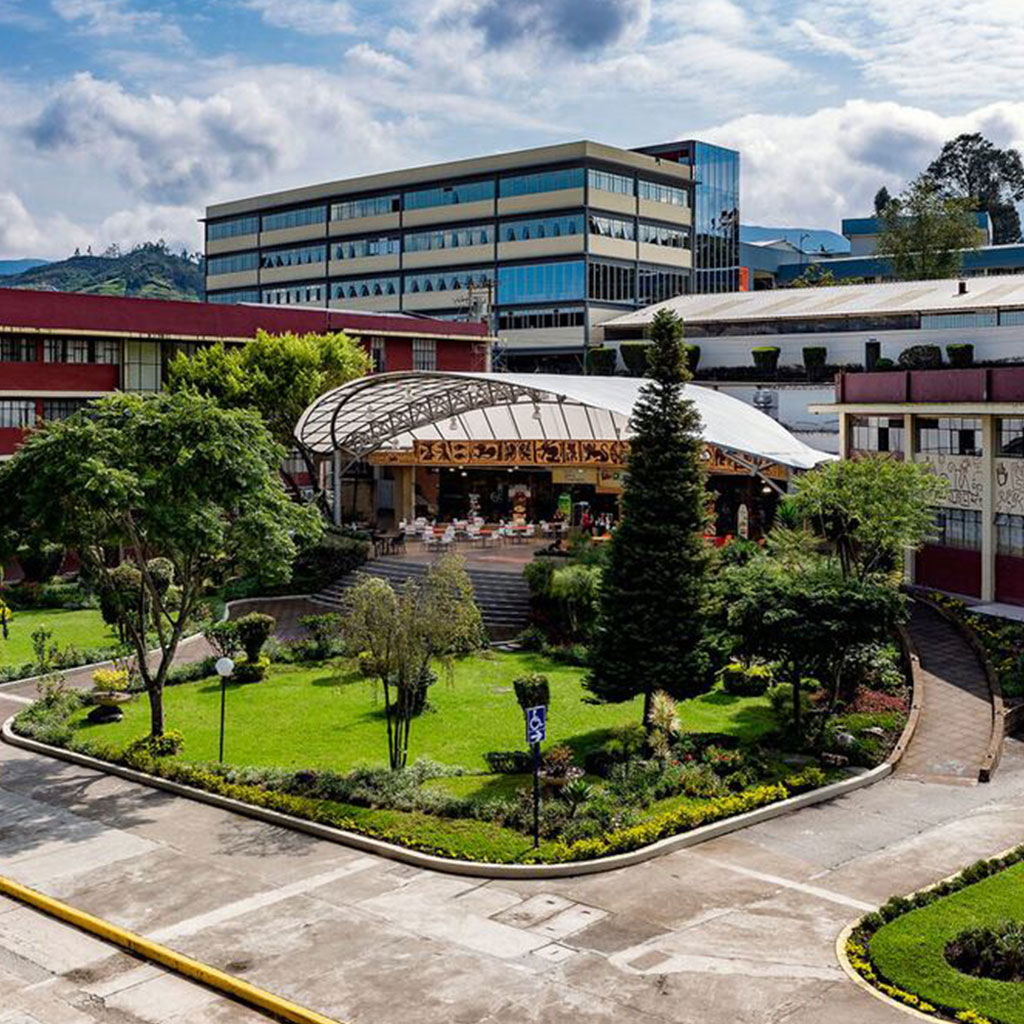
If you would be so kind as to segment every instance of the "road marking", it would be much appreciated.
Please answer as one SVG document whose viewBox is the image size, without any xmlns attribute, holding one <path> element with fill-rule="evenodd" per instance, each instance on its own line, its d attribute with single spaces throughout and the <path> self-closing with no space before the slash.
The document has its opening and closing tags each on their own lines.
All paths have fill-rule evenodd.
<svg viewBox="0 0 1024 1024">
<path fill-rule="evenodd" d="M 289 899 L 369 868 L 380 863 L 376 857 L 361 857 L 338 868 L 224 905 L 206 913 L 194 916 L 153 932 L 148 937 L 154 941 L 161 942 L 194 934 L 207 928 L 226 922 L 242 915 Z"/>
<path fill-rule="evenodd" d="M 697 854 L 690 854 L 705 862 L 745 876 L 809 895 L 847 907 L 867 912 L 874 911 L 876 906 L 831 890 L 799 882 L 779 876 L 743 867 L 713 858 Z"/>
<path fill-rule="evenodd" d="M 21 703 L 28 705 L 34 703 L 33 699 L 19 695 L 8 693 L 0 693 L 0 699 Z"/>
</svg>

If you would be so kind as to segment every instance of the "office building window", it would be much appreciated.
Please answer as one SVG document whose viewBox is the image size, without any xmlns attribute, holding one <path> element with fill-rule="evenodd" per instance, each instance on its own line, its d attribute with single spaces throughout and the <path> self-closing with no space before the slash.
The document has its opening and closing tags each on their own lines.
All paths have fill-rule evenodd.
<svg viewBox="0 0 1024 1024">
<path fill-rule="evenodd" d="M 529 330 L 576 327 L 582 327 L 584 323 L 584 310 L 580 308 L 525 308 L 521 309 L 503 309 L 498 312 L 499 330 L 503 331 L 516 330 Z"/>
<path fill-rule="evenodd" d="M 398 295 L 400 291 L 399 277 L 379 277 L 333 282 L 332 287 L 332 298 L 337 299 L 346 299 L 367 298 Z"/>
<path fill-rule="evenodd" d="M 126 343 L 125 384 L 126 390 L 151 392 L 161 390 L 161 345 L 157 342 L 129 340 Z"/>
<path fill-rule="evenodd" d="M 325 293 L 325 288 L 323 284 L 304 284 L 302 285 L 286 286 L 264 289 L 262 301 L 268 304 L 286 305 L 319 304 L 324 303 Z"/>
<path fill-rule="evenodd" d="M 634 182 L 633 178 L 605 171 L 590 169 L 587 175 L 588 184 L 590 188 L 630 196 L 635 195 Z"/>
<path fill-rule="evenodd" d="M 589 234 L 632 241 L 636 239 L 636 226 L 634 220 L 591 214 L 588 218 Z"/>
<path fill-rule="evenodd" d="M 981 511 L 952 508 L 937 508 L 935 515 L 935 529 L 934 538 L 931 542 L 939 546 L 971 550 L 980 550 L 981 542 Z"/>
<path fill-rule="evenodd" d="M 641 199 L 676 206 L 684 207 L 688 205 L 686 189 L 646 180 L 641 178 L 638 182 L 638 194 Z"/>
<path fill-rule="evenodd" d="M 432 339 L 413 339 L 412 345 L 413 353 L 413 370 L 436 370 L 436 341 Z"/>
<path fill-rule="evenodd" d="M 216 276 L 231 273 L 235 273 L 255 270 L 259 264 L 261 258 L 255 251 L 225 256 L 212 257 L 207 260 L 206 267 L 207 276 Z"/>
<path fill-rule="evenodd" d="M 383 215 L 399 212 L 401 208 L 401 200 L 398 194 L 390 194 L 336 203 L 331 205 L 331 220 L 336 221 Z"/>
<path fill-rule="evenodd" d="M 0 399 L 0 428 L 13 429 L 29 429 L 35 425 L 36 406 L 35 401 L 31 400 Z"/>
<path fill-rule="evenodd" d="M 259 303 L 261 300 L 260 292 L 255 289 L 246 289 L 242 290 L 238 290 L 215 293 L 208 293 L 205 300 L 211 303 L 228 304 L 248 302 L 251 303 Z"/>
<path fill-rule="evenodd" d="M 988 327 L 994 327 L 998 325 L 998 314 L 996 310 L 988 311 L 969 312 L 945 314 L 921 314 L 921 329 L 966 329 Z"/>
<path fill-rule="evenodd" d="M 405 208 L 408 210 L 489 200 L 493 200 L 495 193 L 494 179 L 479 181 L 405 192 Z"/>
<path fill-rule="evenodd" d="M 641 266 L 638 275 L 638 301 L 641 307 L 685 294 L 689 291 L 689 275 L 684 271 L 665 270 Z"/>
<path fill-rule="evenodd" d="M 326 206 L 314 206 L 263 215 L 262 220 L 262 232 L 305 226 L 324 222 L 326 218 Z"/>
<path fill-rule="evenodd" d="M 493 271 L 489 268 L 476 268 L 472 269 L 410 275 L 406 275 L 404 290 L 406 294 L 413 294 L 443 291 L 460 291 L 475 287 L 486 287 L 493 282 Z"/>
<path fill-rule="evenodd" d="M 868 452 L 904 452 L 904 422 L 902 417 L 854 416 L 851 420 L 851 447 L 853 451 Z"/>
<path fill-rule="evenodd" d="M 589 265 L 589 287 L 588 294 L 591 299 L 618 302 L 635 302 L 635 294 L 636 276 L 634 267 L 591 261 Z"/>
<path fill-rule="evenodd" d="M 404 235 L 405 252 L 421 252 L 492 244 L 494 240 L 494 227 L 491 223 L 454 228 L 440 229 L 411 233 Z"/>
<path fill-rule="evenodd" d="M 247 216 L 208 223 L 207 236 L 210 241 L 257 233 L 259 229 L 259 220 L 257 216 Z"/>
<path fill-rule="evenodd" d="M 343 260 L 392 255 L 397 255 L 401 250 L 401 242 L 398 235 L 346 240 L 335 244 L 332 257 L 337 260 Z"/>
<path fill-rule="evenodd" d="M 1024 516 L 1015 514 L 1000 513 L 995 516 L 997 554 L 1006 555 L 1024 559 Z"/>
<path fill-rule="evenodd" d="M 322 245 L 318 245 L 278 250 L 263 251 L 260 255 L 260 267 L 265 269 L 299 266 L 320 263 L 326 260 L 326 247 Z"/>
<path fill-rule="evenodd" d="M 54 421 L 66 419 L 81 409 L 87 404 L 88 400 L 84 399 L 48 399 L 43 401 L 42 417 L 44 421 Z"/>
<path fill-rule="evenodd" d="M 917 438 L 917 451 L 927 453 L 978 456 L 982 455 L 981 436 L 981 421 L 976 418 L 940 418 L 918 417 L 916 422 Z"/>
<path fill-rule="evenodd" d="M 370 339 L 370 352 L 372 367 L 374 372 L 385 372 L 387 367 L 386 350 L 386 341 L 383 337 L 375 336 Z"/>
<path fill-rule="evenodd" d="M 35 339 L 11 337 L 0 337 L 0 362 L 32 362 L 36 360 L 37 347 Z"/>
<path fill-rule="evenodd" d="M 44 344 L 44 361 L 49 363 L 98 364 L 116 365 L 119 363 L 120 343 L 112 339 L 57 338 L 46 338 Z"/>
<path fill-rule="evenodd" d="M 497 300 L 503 304 L 510 304 L 526 302 L 547 302 L 585 298 L 586 284 L 584 263 L 579 261 L 524 265 L 499 266 L 498 277 Z"/>
<path fill-rule="evenodd" d="M 1000 326 L 1020 325 L 1024 325 L 1024 310 L 1001 310 L 998 317 Z"/>
<path fill-rule="evenodd" d="M 639 240 L 644 243 L 674 248 L 686 249 L 690 248 L 690 235 L 688 230 L 643 222 L 639 223 Z"/>
<path fill-rule="evenodd" d="M 499 195 L 504 198 L 537 193 L 583 187 L 585 178 L 583 167 L 575 167 L 514 176 L 501 179 L 499 185 Z"/>
<path fill-rule="evenodd" d="M 1024 458 L 1024 418 L 1011 418 L 998 419 L 997 429 L 998 435 L 998 454 L 1003 457 L 1018 458 Z"/>
<path fill-rule="evenodd" d="M 583 234 L 583 214 L 578 214 L 501 222 L 499 236 L 502 242 L 526 241 Z"/>
</svg>

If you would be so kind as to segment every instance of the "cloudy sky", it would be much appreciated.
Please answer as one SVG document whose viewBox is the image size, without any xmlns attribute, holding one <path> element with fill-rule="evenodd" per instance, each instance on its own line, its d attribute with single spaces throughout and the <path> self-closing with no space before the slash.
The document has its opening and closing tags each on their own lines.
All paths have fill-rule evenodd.
<svg viewBox="0 0 1024 1024">
<path fill-rule="evenodd" d="M 743 221 L 836 228 L 841 216 L 863 214 L 881 183 L 895 189 L 930 160 L 945 139 L 965 130 L 981 130 L 998 144 L 1024 146 L 1024 19 L 1019 0 L 530 0 L 0 0 L 0 257 L 63 257 L 77 245 L 129 244 L 162 236 L 177 247 L 201 248 L 200 216 L 206 203 L 332 178 L 579 138 L 632 146 L 696 136 L 739 148 L 743 155 Z"/>
</svg>

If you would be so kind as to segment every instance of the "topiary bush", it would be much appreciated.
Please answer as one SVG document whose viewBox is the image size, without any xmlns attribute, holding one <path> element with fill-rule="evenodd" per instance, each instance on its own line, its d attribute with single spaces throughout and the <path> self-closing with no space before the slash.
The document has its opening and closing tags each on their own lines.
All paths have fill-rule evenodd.
<svg viewBox="0 0 1024 1024">
<path fill-rule="evenodd" d="M 513 680 L 513 687 L 517 700 L 524 711 L 529 708 L 543 705 L 548 706 L 550 702 L 550 687 L 548 677 L 538 673 L 530 674 Z"/>
<path fill-rule="evenodd" d="M 941 349 L 938 345 L 914 345 L 903 350 L 900 354 L 898 360 L 899 367 L 903 369 L 934 369 L 941 368 L 943 364 Z"/>
<path fill-rule="evenodd" d="M 620 344 L 619 351 L 628 374 L 633 377 L 642 377 L 646 375 L 648 362 L 648 354 L 651 347 L 650 343 L 644 342 L 627 342 Z"/>
<path fill-rule="evenodd" d="M 946 345 L 946 353 L 950 366 L 956 368 L 967 368 L 972 366 L 974 361 L 974 348 L 973 344 L 967 343 L 954 343 Z"/>
<path fill-rule="evenodd" d="M 248 662 L 255 663 L 259 661 L 263 646 L 271 634 L 276 624 L 275 619 L 271 616 L 262 613 L 252 612 L 235 620 L 238 641 L 244 652 Z"/>
<path fill-rule="evenodd" d="M 824 376 L 827 359 L 827 348 L 820 346 L 807 346 L 802 349 L 804 366 L 811 380 L 819 380 Z"/>
<path fill-rule="evenodd" d="M 756 663 L 747 665 L 740 662 L 733 662 L 726 665 L 719 673 L 725 692 L 739 696 L 762 696 L 774 682 L 772 667 L 766 664 Z"/>
<path fill-rule="evenodd" d="M 876 372 L 893 371 L 896 367 L 895 361 L 888 357 L 881 357 L 875 361 L 873 369 Z"/>
<path fill-rule="evenodd" d="M 778 367 L 781 349 L 776 346 L 757 346 L 751 350 L 755 368 L 760 371 L 774 375 Z"/>
<path fill-rule="evenodd" d="M 586 359 L 586 372 L 590 375 L 609 376 L 614 375 L 617 363 L 618 353 L 616 349 L 601 346 L 588 349 Z"/>
</svg>

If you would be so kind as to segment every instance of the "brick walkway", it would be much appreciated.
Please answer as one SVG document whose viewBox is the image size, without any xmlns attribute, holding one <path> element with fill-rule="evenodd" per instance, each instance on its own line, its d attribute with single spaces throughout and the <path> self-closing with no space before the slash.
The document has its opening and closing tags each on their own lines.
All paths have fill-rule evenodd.
<svg viewBox="0 0 1024 1024">
<path fill-rule="evenodd" d="M 901 778 L 951 784 L 969 785 L 977 782 L 979 769 L 989 741 L 992 722 L 991 699 L 983 668 L 974 651 L 958 630 L 934 610 L 919 602 L 914 602 L 909 629 L 920 653 L 924 679 L 923 710 L 915 736 L 897 771 Z"/>
</svg>

